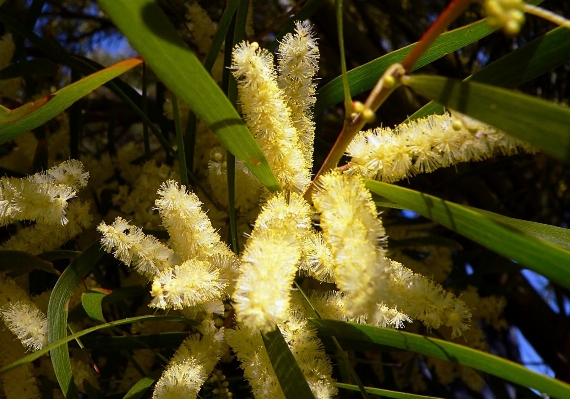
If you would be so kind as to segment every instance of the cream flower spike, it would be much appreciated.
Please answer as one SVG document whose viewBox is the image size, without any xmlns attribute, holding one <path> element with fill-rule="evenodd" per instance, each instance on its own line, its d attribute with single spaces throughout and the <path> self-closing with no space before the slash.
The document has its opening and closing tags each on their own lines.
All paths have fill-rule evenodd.
<svg viewBox="0 0 570 399">
<path fill-rule="evenodd" d="M 198 397 L 198 393 L 206 380 L 213 370 L 216 364 L 227 348 L 224 338 L 224 330 L 215 328 L 211 320 L 205 320 L 200 327 L 200 334 L 195 334 L 184 340 L 174 355 L 154 388 L 152 399 L 163 399 L 184 398 L 192 399 Z"/>
<path fill-rule="evenodd" d="M 141 229 L 128 223 L 124 218 L 117 217 L 112 225 L 107 225 L 102 221 L 96 229 L 102 234 L 101 243 L 106 252 L 111 253 L 119 260 L 128 266 L 132 264 L 137 272 L 151 280 L 158 276 L 161 271 L 172 266 L 175 262 L 176 257 L 173 251 L 160 242 L 153 236 L 144 234 Z"/>
<path fill-rule="evenodd" d="M 303 193 L 310 184 L 309 166 L 305 160 L 298 132 L 293 123 L 290 109 L 287 104 L 284 93 L 277 85 L 277 75 L 273 66 L 273 55 L 264 49 L 260 49 L 257 43 L 242 42 L 234 48 L 231 67 L 238 84 L 239 99 L 245 121 L 267 158 L 270 165 L 282 187 L 293 192 Z"/>
<path fill-rule="evenodd" d="M 390 265 L 385 259 L 385 250 L 378 244 L 385 239 L 385 231 L 380 220 L 370 194 L 358 177 L 344 175 L 336 170 L 321 177 L 318 182 L 318 189 L 312 194 L 315 207 L 321 214 L 320 223 L 326 243 L 330 246 L 335 265 L 334 274 L 338 288 L 350 296 L 352 300 L 347 308 L 350 317 L 373 317 L 377 310 L 377 303 L 381 302 L 380 296 L 387 279 Z"/>
<path fill-rule="evenodd" d="M 154 203 L 170 236 L 170 246 L 184 260 L 191 259 L 206 260 L 210 257 L 219 254 L 232 254 L 225 244 L 221 242 L 219 234 L 213 228 L 210 220 L 201 207 L 202 203 L 194 193 L 188 192 L 185 186 L 178 186 L 177 182 L 170 180 L 161 185 L 158 191 L 159 198 Z"/>
<path fill-rule="evenodd" d="M 313 121 L 312 108 L 316 101 L 316 85 L 313 80 L 318 70 L 319 51 L 314 33 L 309 23 L 296 21 L 295 34 L 288 33 L 283 39 L 278 49 L 278 67 L 279 75 L 277 81 L 279 88 L 285 92 L 287 104 L 290 109 L 294 127 L 298 132 L 306 162 L 309 167 L 313 164 L 312 158 L 313 154 L 315 125 Z"/>
<path fill-rule="evenodd" d="M 282 322 L 286 319 L 290 305 L 291 297 L 290 291 L 302 254 L 302 243 L 310 231 L 310 207 L 300 194 L 292 194 L 278 193 L 266 203 L 257 219 L 253 231 L 242 256 L 242 264 L 234 295 L 235 305 L 238 321 L 242 321 L 245 327 L 254 331 L 259 330 L 268 331 L 274 328 L 276 323 Z"/>
<path fill-rule="evenodd" d="M 533 147 L 504 133 L 498 129 L 457 113 L 447 114 L 441 115 L 433 115 L 400 125 L 396 129 L 382 128 L 360 132 L 349 145 L 346 152 L 351 158 L 346 173 L 351 174 L 358 174 L 364 177 L 389 182 L 394 182 L 419 173 L 429 173 L 441 167 L 447 167 L 462 162 L 469 162 L 487 159 L 497 154 L 512 155 L 521 152 L 537 152 Z"/>
<path fill-rule="evenodd" d="M 32 303 L 28 301 L 18 301 L 20 302 L 10 303 L 7 308 L 0 309 L 0 316 L 4 321 L 6 325 L 20 340 L 24 346 L 33 352 L 41 349 L 48 344 L 48 328 L 47 317 Z"/>
</svg>

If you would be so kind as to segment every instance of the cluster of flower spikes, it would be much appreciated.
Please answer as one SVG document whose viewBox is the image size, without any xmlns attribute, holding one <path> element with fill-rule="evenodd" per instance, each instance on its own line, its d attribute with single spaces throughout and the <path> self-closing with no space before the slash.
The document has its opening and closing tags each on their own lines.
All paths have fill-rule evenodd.
<svg viewBox="0 0 570 399">
<path fill-rule="evenodd" d="M 381 128 L 360 132 L 349 145 L 346 152 L 351 158 L 346 170 L 347 173 L 389 182 L 394 182 L 419 173 L 429 173 L 441 167 L 447 167 L 462 162 L 471 162 L 485 160 L 498 154 L 505 155 L 512 155 L 522 152 L 534 153 L 537 149 L 524 142 L 516 139 L 493 127 L 457 113 L 446 115 L 434 115 L 401 124 L 395 129 Z"/>
<path fill-rule="evenodd" d="M 22 178 L 4 177 L 0 178 L 0 226 L 24 220 L 35 222 L 33 226 L 20 230 L 4 243 L 0 245 L 0 249 L 19 250 L 35 254 L 58 248 L 91 224 L 92 218 L 89 212 L 89 204 L 78 200 L 68 202 L 77 195 L 77 190 L 86 186 L 90 173 L 83 171 L 83 164 L 76 160 L 69 160 L 45 171 Z"/>
<path fill-rule="evenodd" d="M 232 67 L 239 82 L 240 99 L 246 122 L 270 160 L 284 191 L 268 196 L 240 258 L 235 257 L 215 233 L 197 198 L 172 181 L 164 183 L 158 191 L 159 198 L 155 203 L 170 237 L 168 247 L 119 217 L 112 225 L 100 224 L 98 229 L 104 235 L 101 241 L 105 249 L 152 281 L 152 306 L 162 309 L 185 309 L 199 307 L 209 312 L 221 312 L 222 300 L 229 297 L 234 301 L 237 323 L 234 329 L 223 329 L 225 340 L 235 351 L 256 397 L 283 397 L 259 333 L 278 327 L 284 335 L 314 394 L 319 398 L 329 398 L 337 393 L 331 376 L 332 368 L 322 344 L 306 318 L 315 316 L 300 294 L 291 288 L 298 273 L 337 284 L 338 290 L 330 293 L 312 293 L 311 300 L 324 317 L 399 328 L 413 317 L 423 321 L 429 328 L 451 327 L 453 335 L 460 335 L 467 327 L 469 313 L 464 303 L 435 283 L 386 258 L 384 230 L 370 196 L 359 177 L 333 172 L 321 178 L 313 200 L 321 219 L 320 231 L 311 223 L 314 212 L 301 195 L 308 185 L 310 161 L 312 157 L 312 127 L 309 110 L 315 99 L 294 99 L 293 93 L 311 97 L 314 90 L 307 68 L 316 73 L 315 46 L 308 25 L 298 24 L 296 34 L 286 36 L 280 47 L 281 79 L 277 79 L 270 55 L 255 44 L 243 43 L 235 48 Z M 198 369 L 194 359 L 220 357 L 219 332 L 208 328 L 200 340 L 183 344 L 155 389 L 154 398 L 166 397 L 163 392 L 181 392 L 193 398 L 213 366 Z M 300 85 L 294 91 L 279 88 L 288 79 L 288 85 Z M 302 66 L 284 65 L 284 54 L 290 54 L 287 63 Z M 307 117 L 292 116 L 293 108 Z M 288 69 L 294 77 L 283 77 Z"/>
<path fill-rule="evenodd" d="M 45 171 L 22 178 L 4 177 L 0 178 L 0 227 L 20 221 L 33 221 L 33 225 L 19 230 L 8 240 L 1 245 L 1 249 L 19 250 L 34 254 L 38 254 L 60 247 L 91 224 L 92 217 L 89 213 L 89 204 L 78 200 L 68 201 L 76 196 L 77 190 L 86 186 L 89 174 L 84 171 L 82 162 L 69 160 Z M 16 284 L 10 277 L 0 274 L 0 318 L 8 329 L 0 328 L 0 365 L 4 366 L 24 356 L 26 350 L 37 351 L 47 344 L 47 317 L 30 298 L 27 292 Z M 8 398 L 28 398 L 41 396 L 35 382 L 31 364 L 2 375 L 2 384 L 4 392 Z M 21 341 L 22 345 L 13 345 L 14 335 Z"/>
</svg>

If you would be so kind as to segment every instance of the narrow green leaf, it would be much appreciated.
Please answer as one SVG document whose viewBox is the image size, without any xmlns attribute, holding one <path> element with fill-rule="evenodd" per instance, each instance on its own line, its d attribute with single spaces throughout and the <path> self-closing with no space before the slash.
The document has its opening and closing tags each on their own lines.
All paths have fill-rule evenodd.
<svg viewBox="0 0 570 399">
<path fill-rule="evenodd" d="M 225 40 L 233 17 L 237 9 L 240 0 L 229 0 L 218 25 L 218 28 L 212 41 L 212 46 L 208 53 L 204 62 L 204 66 L 207 71 L 210 72 L 220 52 L 221 47 Z"/>
<path fill-rule="evenodd" d="M 533 372 L 518 364 L 487 353 L 464 346 L 438 339 L 390 329 L 330 320 L 316 319 L 308 319 L 317 327 L 319 336 L 324 337 L 336 336 L 346 349 L 350 349 L 350 342 L 365 344 L 372 350 L 378 345 L 398 348 L 462 364 L 526 387 L 532 388 L 558 399 L 570 398 L 570 385 L 558 380 Z"/>
<path fill-rule="evenodd" d="M 90 318 L 102 323 L 106 322 L 103 315 L 102 310 L 102 303 L 104 298 L 112 292 L 112 291 L 100 288 L 95 288 L 82 294 L 81 299 L 82 305 L 85 311 Z"/>
<path fill-rule="evenodd" d="M 558 158 L 570 162 L 570 109 L 563 107 L 542 99 L 500 88 L 472 81 L 463 82 L 452 79 L 434 76 L 417 75 L 403 78 L 402 81 L 418 93 L 447 107 L 489 124 L 533 145 Z"/>
<path fill-rule="evenodd" d="M 53 345 L 58 341 L 66 339 L 67 333 L 67 324 L 68 302 L 73 292 L 83 278 L 96 264 L 100 260 L 104 253 L 100 248 L 100 243 L 97 241 L 92 244 L 79 256 L 70 264 L 60 277 L 57 282 L 50 297 L 47 316 L 48 320 L 48 346 L 51 350 L 51 359 L 57 379 L 63 393 L 66 398 L 78 398 L 79 396 L 72 377 L 71 367 L 67 345 Z M 41 352 L 47 353 L 46 348 L 33 354 L 34 355 Z M 7 366 L 2 369 L 3 370 L 11 366 Z"/>
<path fill-rule="evenodd" d="M 567 229 L 545 224 L 507 217 L 499 214 L 488 211 L 470 207 L 466 207 L 474 210 L 499 223 L 519 230 L 529 235 L 551 243 L 560 247 L 570 250 L 570 229 Z"/>
<path fill-rule="evenodd" d="M 560 27 L 553 30 L 497 60 L 466 79 L 483 83 L 491 84 L 506 88 L 514 88 L 563 64 L 570 60 L 570 30 Z M 435 102 L 430 102 L 412 115 L 408 120 L 413 120 L 433 114 L 443 112 L 443 106 Z"/>
<path fill-rule="evenodd" d="M 29 363 L 41 357 L 49 352 L 53 353 L 56 348 L 64 346 L 67 352 L 67 343 L 77 339 L 95 331 L 99 330 L 142 321 L 173 322 L 181 322 L 192 325 L 198 325 L 199 323 L 193 320 L 181 317 L 171 316 L 146 315 L 123 319 L 98 325 L 68 336 L 52 343 L 38 351 L 32 353 L 0 369 L 0 375 L 18 366 Z"/>
<path fill-rule="evenodd" d="M 137 399 L 141 398 L 161 375 L 163 370 L 159 369 L 148 374 L 139 380 L 125 395 L 122 399 Z"/>
<path fill-rule="evenodd" d="M 0 145 L 6 141 L 17 137 L 22 134 L 34 129 L 53 118 L 77 101 L 102 85 L 138 65 L 143 61 L 139 58 L 131 58 L 118 63 L 86 77 L 74 83 L 69 85 L 54 93 L 39 99 L 13 110 L 9 110 L 3 107 L 0 113 L 0 126 L 2 127 L 0 135 Z"/>
<path fill-rule="evenodd" d="M 401 392 L 369 387 L 364 387 L 367 392 L 372 394 L 379 395 L 389 398 L 402 399 L 442 399 L 436 397 L 420 395 Z M 355 385 L 342 383 L 338 383 L 334 384 L 339 388 L 354 391 L 359 391 L 359 387 Z"/>
<path fill-rule="evenodd" d="M 461 28 L 445 33 L 438 38 L 432 46 L 420 59 L 412 70 L 416 70 L 446 55 L 478 40 L 493 32 L 484 19 Z M 416 44 L 414 43 L 385 55 L 372 61 L 351 70 L 347 74 L 350 90 L 353 96 L 373 88 L 376 83 L 388 67 L 403 60 Z M 343 91 L 342 76 L 338 76 L 318 90 L 315 115 L 343 100 Z"/>
<path fill-rule="evenodd" d="M 23 274 L 35 269 L 44 271 L 53 274 L 60 275 L 60 272 L 56 269 L 50 261 L 35 256 L 27 252 L 11 250 L 0 250 L 0 272 L 8 271 L 15 272 L 18 274 Z"/>
<path fill-rule="evenodd" d="M 559 242 L 568 236 L 568 232 L 551 226 L 547 228 L 541 224 L 512 219 L 474 208 L 464 206 L 423 193 L 393 185 L 370 180 L 366 180 L 366 187 L 372 192 L 383 196 L 401 204 L 425 217 L 437 222 L 446 227 L 478 243 L 543 275 L 552 281 L 570 289 L 570 251 L 555 244 Z"/>
<path fill-rule="evenodd" d="M 263 341 L 272 364 L 274 370 L 286 399 L 309 399 L 314 397 L 300 368 L 278 328 L 274 330 L 262 335 Z"/>
<path fill-rule="evenodd" d="M 216 83 L 208 73 L 194 54 L 188 49 L 158 5 L 152 0 L 134 0 L 130 1 L 102 0 L 98 3 L 107 13 L 116 25 L 159 77 L 173 93 L 189 104 L 198 117 L 208 125 L 218 136 L 223 145 L 242 161 L 262 183 L 272 191 L 279 190 L 279 185 L 272 172 L 265 157 L 242 120 Z"/>
<path fill-rule="evenodd" d="M 16 19 L 5 13 L 0 13 L 0 21 L 7 25 L 11 31 L 25 38 L 49 57 L 64 65 L 69 66 L 74 71 L 86 75 L 104 69 L 101 65 L 89 59 L 77 54 L 70 55 L 57 41 L 46 41 L 37 35 L 29 28 Z M 107 87 L 125 101 L 135 112 L 150 128 L 166 151 L 172 154 L 174 153 L 170 144 L 162 135 L 159 129 L 150 121 L 149 117 L 161 117 L 151 108 L 148 115 L 141 109 L 142 105 L 141 95 L 133 88 L 120 80 L 116 79 L 113 81 L 106 83 Z M 9 110 L 0 106 L 0 117 Z"/>
</svg>

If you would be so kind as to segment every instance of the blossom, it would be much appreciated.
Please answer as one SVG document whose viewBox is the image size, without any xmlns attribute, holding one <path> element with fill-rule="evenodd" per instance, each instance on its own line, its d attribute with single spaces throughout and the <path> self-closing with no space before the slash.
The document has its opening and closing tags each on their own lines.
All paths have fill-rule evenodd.
<svg viewBox="0 0 570 399">
<path fill-rule="evenodd" d="M 358 133 L 347 149 L 347 153 L 351 158 L 346 173 L 389 182 L 394 182 L 419 173 L 429 173 L 441 167 L 447 167 L 462 162 L 469 162 L 487 159 L 496 154 L 511 155 L 521 152 L 536 152 L 534 148 L 523 142 L 512 137 L 497 129 L 465 116 L 456 113 L 452 116 L 448 114 L 430 116 L 399 125 L 396 129 L 379 128 Z"/>
<path fill-rule="evenodd" d="M 30 303 L 22 302 L 11 303 L 6 309 L 0 310 L 0 315 L 9 329 L 18 337 L 24 346 L 33 351 L 39 350 L 47 344 L 47 317 L 36 307 Z"/>
<path fill-rule="evenodd" d="M 310 208 L 302 196 L 291 192 L 288 197 L 282 193 L 278 193 L 265 204 L 255 223 L 253 231 L 242 256 L 242 264 L 234 295 L 235 305 L 238 317 L 247 329 L 267 331 L 273 329 L 275 324 L 285 320 L 290 304 L 290 290 L 302 253 L 301 247 L 305 236 L 309 233 L 310 221 Z"/>
<path fill-rule="evenodd" d="M 196 260 L 188 260 L 180 265 L 168 268 L 160 272 L 153 281 L 151 294 L 154 298 L 149 306 L 163 309 L 168 308 L 179 309 L 186 307 L 194 306 L 205 302 L 220 298 L 227 283 L 220 279 L 219 269 L 207 262 Z"/>
<path fill-rule="evenodd" d="M 219 253 L 231 253 L 225 244 L 221 242 L 220 237 L 214 230 L 210 221 L 206 214 L 201 208 L 202 203 L 194 193 L 187 191 L 185 186 L 179 186 L 174 180 L 169 180 L 161 185 L 158 191 L 159 198 L 155 202 L 163 223 L 170 236 L 170 247 L 185 260 L 194 258 L 204 260 Z"/>
<path fill-rule="evenodd" d="M 127 265 L 133 265 L 138 272 L 147 278 L 152 279 L 159 274 L 160 271 L 172 266 L 176 262 L 176 257 L 173 251 L 160 242 L 154 237 L 150 235 L 146 235 L 141 229 L 128 223 L 125 219 L 118 216 L 112 225 L 107 225 L 102 221 L 96 229 L 102 234 L 101 243 L 104 249 L 108 252 L 112 252 L 115 257 Z"/>
<path fill-rule="evenodd" d="M 318 188 L 313 194 L 314 207 L 321 213 L 320 222 L 324 239 L 330 247 L 335 264 L 334 273 L 337 286 L 351 297 L 351 306 L 347 309 L 350 315 L 354 316 L 374 314 L 378 296 L 386 279 L 389 264 L 384 259 L 385 250 L 378 245 L 384 238 L 385 231 L 377 215 L 376 209 L 369 192 L 358 178 L 345 175 L 335 171 L 321 177 L 318 182 Z"/>
<path fill-rule="evenodd" d="M 290 110 L 293 124 L 298 134 L 306 164 L 310 169 L 312 161 L 315 125 L 312 116 L 312 108 L 316 101 L 316 84 L 312 81 L 318 70 L 319 51 L 314 33 L 308 23 L 296 21 L 295 26 L 295 34 L 288 33 L 280 43 L 277 54 L 279 74 L 277 78 L 278 87 L 286 93 L 286 103 Z"/>
<path fill-rule="evenodd" d="M 257 43 L 242 42 L 234 48 L 232 59 L 232 72 L 238 83 L 239 100 L 241 104 L 245 121 L 264 153 L 279 182 L 283 188 L 299 193 L 303 193 L 310 183 L 309 167 L 305 159 L 297 130 L 293 124 L 290 110 L 285 99 L 285 94 L 278 86 L 276 79 L 276 73 L 273 67 L 273 57 L 266 49 L 260 49 Z"/>
<path fill-rule="evenodd" d="M 207 320 L 201 326 L 201 338 L 195 334 L 186 339 L 179 347 L 155 386 L 153 394 L 153 399 L 178 399 L 196 398 L 201 387 L 212 371 L 219 358 L 225 351 L 227 347 L 224 341 L 224 330 L 215 328 L 211 320 Z"/>
</svg>

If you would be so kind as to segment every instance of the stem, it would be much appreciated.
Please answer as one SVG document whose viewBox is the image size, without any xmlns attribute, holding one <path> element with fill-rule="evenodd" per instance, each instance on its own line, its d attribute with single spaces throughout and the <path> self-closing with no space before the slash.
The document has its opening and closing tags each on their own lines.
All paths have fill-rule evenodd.
<svg viewBox="0 0 570 399">
<path fill-rule="evenodd" d="M 403 69 L 397 67 L 387 71 L 379 81 L 367 99 L 365 105 L 375 112 L 389 96 L 397 86 L 387 87 L 383 84 L 384 77 L 390 75 L 398 82 L 405 72 L 411 69 L 419 59 L 429 48 L 433 43 L 449 26 L 456 18 L 464 12 L 473 0 L 453 0 L 405 58 L 401 65 Z M 345 120 L 343 128 L 332 149 L 304 195 L 305 199 L 310 202 L 315 183 L 321 175 L 336 167 L 349 144 L 366 123 L 366 121 L 360 113 L 351 121 Z"/>
<path fill-rule="evenodd" d="M 550 11 L 544 9 L 530 4 L 523 3 L 521 9 L 526 13 L 535 15 L 551 22 L 557 25 L 570 29 L 570 21 L 562 16 L 554 13 Z"/>
<path fill-rule="evenodd" d="M 452 1 L 422 37 L 417 44 L 405 58 L 402 62 L 402 64 L 406 70 L 410 70 L 424 53 L 426 52 L 433 43 L 449 26 L 459 15 L 461 15 L 474 0 L 452 0 Z"/>
<path fill-rule="evenodd" d="M 186 161 L 186 155 L 184 149 L 184 138 L 182 132 L 179 114 L 179 110 L 176 96 L 173 93 L 172 97 L 173 113 L 175 125 L 177 144 L 178 146 L 177 151 L 180 173 L 180 181 L 181 185 L 188 186 L 188 175 Z"/>
<path fill-rule="evenodd" d="M 336 0 L 336 19 L 338 35 L 339 46 L 342 78 L 343 83 L 344 99 L 345 116 L 345 120 L 349 120 L 352 110 L 352 101 L 350 93 L 350 87 L 348 82 L 344 43 L 343 24 L 343 0 Z"/>
</svg>

